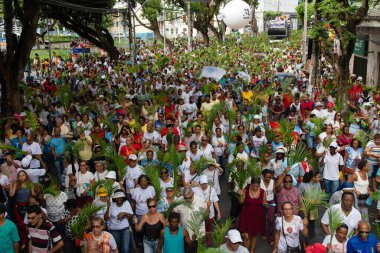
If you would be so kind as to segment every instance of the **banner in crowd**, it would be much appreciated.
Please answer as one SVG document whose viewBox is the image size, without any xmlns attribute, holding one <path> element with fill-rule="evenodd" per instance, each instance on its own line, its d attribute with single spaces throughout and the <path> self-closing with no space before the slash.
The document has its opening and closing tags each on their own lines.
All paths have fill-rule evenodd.
<svg viewBox="0 0 380 253">
<path fill-rule="evenodd" d="M 216 81 L 219 81 L 226 73 L 227 72 L 223 69 L 216 67 L 208 66 L 204 66 L 202 69 L 201 73 L 200 78 L 204 77 L 208 78 L 212 78 Z"/>
</svg>

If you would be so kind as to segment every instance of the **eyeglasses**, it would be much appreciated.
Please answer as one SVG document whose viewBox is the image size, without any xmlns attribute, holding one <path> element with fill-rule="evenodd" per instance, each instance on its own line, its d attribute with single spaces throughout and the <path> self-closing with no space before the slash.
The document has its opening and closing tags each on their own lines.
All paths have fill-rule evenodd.
<svg viewBox="0 0 380 253">
<path fill-rule="evenodd" d="M 369 234 L 369 231 L 358 231 L 358 233 L 363 234 Z"/>
<path fill-rule="evenodd" d="M 157 205 L 151 205 L 153 206 L 148 206 L 149 209 L 154 208 L 156 208 Z"/>
<path fill-rule="evenodd" d="M 100 225 L 92 225 L 92 228 L 100 228 L 102 226 Z"/>
</svg>

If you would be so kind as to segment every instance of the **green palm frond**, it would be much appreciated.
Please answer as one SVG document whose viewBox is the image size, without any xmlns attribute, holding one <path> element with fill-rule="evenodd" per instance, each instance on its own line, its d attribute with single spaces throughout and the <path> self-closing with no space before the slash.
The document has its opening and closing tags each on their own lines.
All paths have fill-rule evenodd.
<svg viewBox="0 0 380 253">
<path fill-rule="evenodd" d="M 315 133 L 316 135 L 317 136 L 323 132 L 324 130 L 324 119 L 316 117 L 315 117 L 311 119 L 311 121 L 313 124 L 314 122 L 315 128 L 311 130 L 309 130 Z"/>
<path fill-rule="evenodd" d="M 246 162 L 245 167 L 246 165 L 246 169 L 251 177 L 261 176 L 261 168 L 259 163 L 257 159 L 252 157 L 250 157 Z"/>
<path fill-rule="evenodd" d="M 67 143 L 65 146 L 65 153 L 67 153 L 75 159 L 73 160 L 78 160 L 79 158 L 79 153 L 83 148 L 83 146 L 84 144 L 80 142 L 70 142 L 72 143 Z"/>
<path fill-rule="evenodd" d="M 104 205 L 95 207 L 92 204 L 86 203 L 80 212 L 76 221 L 71 225 L 71 229 L 73 234 L 80 239 L 83 239 L 83 237 L 85 229 L 91 221 L 91 219 L 96 213 L 104 208 Z"/>
<path fill-rule="evenodd" d="M 192 161 L 191 166 L 192 167 L 195 169 L 196 173 L 197 177 L 198 176 L 202 175 L 205 170 L 207 169 L 210 162 L 210 160 L 206 158 L 206 157 L 202 155 L 199 160 L 195 161 Z"/>
<path fill-rule="evenodd" d="M 225 237 L 229 229 L 232 225 L 234 221 L 233 220 L 230 216 L 221 226 L 218 222 L 215 222 L 215 229 L 211 234 L 212 241 L 214 246 L 217 248 L 219 248 L 222 244 Z"/>
<path fill-rule="evenodd" d="M 373 190 L 370 196 L 370 198 L 374 201 L 379 201 L 380 197 L 380 195 L 378 191 L 376 189 L 374 192 Z"/>
<path fill-rule="evenodd" d="M 226 107 L 226 103 L 224 102 L 223 102 L 213 105 L 210 111 L 208 111 L 206 119 L 206 132 L 208 136 L 211 136 L 212 134 L 212 130 L 215 118 L 221 114 L 225 109 Z"/>
<path fill-rule="evenodd" d="M 99 180 L 95 182 L 91 188 L 90 192 L 89 192 L 92 197 L 95 198 L 100 187 L 103 187 L 106 191 L 108 196 L 111 196 L 118 188 L 118 186 L 113 186 L 114 182 L 113 182 L 109 180 Z"/>
<path fill-rule="evenodd" d="M 367 133 L 361 129 L 359 130 L 355 133 L 355 134 L 353 138 L 356 139 L 361 142 L 362 147 L 366 147 L 367 144 L 369 140 L 368 136 L 369 137 Z"/>
<path fill-rule="evenodd" d="M 320 206 L 324 206 L 327 205 L 329 199 L 329 195 L 324 192 L 322 192 L 320 188 L 314 187 L 309 187 L 305 192 L 301 199 L 303 203 L 304 207 L 300 210 L 304 213 L 305 217 L 309 217 L 309 215 L 312 211 L 317 210 Z"/>
<path fill-rule="evenodd" d="M 228 118 L 229 128 L 230 130 L 228 134 L 228 141 L 231 141 L 233 134 L 232 128 L 233 124 L 234 120 L 235 122 L 236 116 L 236 110 L 232 109 L 230 109 L 227 107 Z"/>
<path fill-rule="evenodd" d="M 10 145 L 0 145 L 0 149 L 11 151 L 15 152 L 14 153 L 13 157 L 17 157 L 26 155 L 27 153 L 23 151 L 22 150 Z"/>
<path fill-rule="evenodd" d="M 149 164 L 144 167 L 143 168 L 144 174 L 148 177 L 151 184 L 154 187 L 155 191 L 155 195 L 157 203 L 161 198 L 162 196 L 162 193 L 161 195 L 162 190 L 160 182 L 160 174 L 162 169 L 160 166 L 151 164 Z"/>
<path fill-rule="evenodd" d="M 273 129 L 269 127 L 265 127 L 265 135 L 269 143 L 273 141 L 275 138 L 279 136 L 274 130 L 273 132 Z"/>
<path fill-rule="evenodd" d="M 379 241 L 380 237 L 380 224 L 379 222 L 375 222 L 373 223 L 372 224 L 373 232 L 374 232 L 378 239 Z"/>
<path fill-rule="evenodd" d="M 290 149 L 290 151 L 287 160 L 287 165 L 290 167 L 297 163 L 299 163 L 305 161 L 308 157 L 312 157 L 307 146 L 302 142 L 299 142 L 295 148 L 296 149 Z"/>
<path fill-rule="evenodd" d="M 333 140 L 331 137 L 326 137 L 323 141 L 323 146 L 327 149 L 328 149 Z"/>
<path fill-rule="evenodd" d="M 287 119 L 283 118 L 279 121 L 279 132 L 281 135 L 283 143 L 286 147 L 290 147 L 292 144 L 294 140 L 294 137 L 292 136 L 294 129 L 295 125 L 293 122 L 289 122 Z"/>
<path fill-rule="evenodd" d="M 328 209 L 329 226 L 330 234 L 333 235 L 334 235 L 338 227 L 343 223 L 344 219 L 341 217 L 340 212 L 338 208 L 335 208 L 334 210 L 331 208 Z M 332 243 L 333 236 L 331 236 L 330 243 Z"/>
<path fill-rule="evenodd" d="M 64 107 L 65 109 L 69 108 L 71 101 L 72 98 L 70 90 L 71 89 L 70 85 L 61 85 L 63 86 L 59 86 L 58 90 L 56 95 L 61 103 Z"/>
<path fill-rule="evenodd" d="M 172 165 L 173 181 L 173 188 L 175 192 L 175 194 L 178 194 L 179 189 L 182 183 L 181 176 L 181 174 L 178 168 L 183 162 L 184 158 L 184 155 L 176 151 L 175 145 L 171 145 L 168 150 L 167 153 L 167 157 L 169 158 L 165 159 Z"/>
<path fill-rule="evenodd" d="M 42 187 L 44 186 L 40 184 L 40 188 L 42 193 L 45 194 L 50 194 L 56 197 L 60 194 L 61 183 L 59 179 L 54 175 L 53 174 L 49 174 L 50 182 L 48 187 Z"/>
<path fill-rule="evenodd" d="M 39 125 L 39 121 L 37 116 L 34 112 L 26 111 L 26 116 L 31 128 L 34 133 L 36 133 L 38 129 Z"/>
<path fill-rule="evenodd" d="M 248 170 L 244 169 L 232 168 L 234 169 L 230 169 L 230 174 L 232 179 L 237 186 L 240 190 L 243 190 L 247 181 L 248 181 L 251 176 L 251 175 Z"/>
<path fill-rule="evenodd" d="M 99 140 L 99 144 L 101 147 L 101 151 L 104 157 L 108 159 L 110 162 L 110 164 L 108 168 L 110 170 L 116 171 L 118 175 L 119 178 L 123 178 L 125 176 L 127 167 L 125 162 L 125 158 L 117 153 L 113 146 L 109 144 L 104 140 Z"/>
<path fill-rule="evenodd" d="M 205 220 L 208 218 L 208 213 L 207 209 L 203 208 L 200 208 L 199 210 L 191 212 L 189 219 L 187 221 L 187 228 L 193 232 L 193 233 L 196 237 L 198 241 L 202 241 L 200 240 L 205 236 L 203 227 L 204 225 Z"/>
</svg>

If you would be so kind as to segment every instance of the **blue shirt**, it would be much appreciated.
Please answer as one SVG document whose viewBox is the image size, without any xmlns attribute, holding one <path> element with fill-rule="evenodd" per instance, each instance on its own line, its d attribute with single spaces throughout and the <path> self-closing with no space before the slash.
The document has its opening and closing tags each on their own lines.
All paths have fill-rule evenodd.
<svg viewBox="0 0 380 253">
<path fill-rule="evenodd" d="M 378 240 L 375 235 L 371 234 L 368 235 L 368 240 L 366 241 L 362 241 L 359 236 L 359 235 L 354 236 L 349 239 L 347 243 L 347 253 L 373 253 L 377 252 L 377 248 Z"/>
<path fill-rule="evenodd" d="M 62 138 L 55 138 L 55 137 L 51 139 L 50 144 L 51 147 L 54 147 L 54 150 L 55 154 L 60 155 L 62 155 L 64 153 L 65 147 L 65 138 L 61 137 Z"/>
<path fill-rule="evenodd" d="M 0 252 L 3 253 L 13 253 L 14 251 L 13 244 L 16 242 L 20 241 L 16 225 L 11 221 L 7 219 L 5 219 L 5 223 L 4 224 L 0 226 Z"/>
</svg>

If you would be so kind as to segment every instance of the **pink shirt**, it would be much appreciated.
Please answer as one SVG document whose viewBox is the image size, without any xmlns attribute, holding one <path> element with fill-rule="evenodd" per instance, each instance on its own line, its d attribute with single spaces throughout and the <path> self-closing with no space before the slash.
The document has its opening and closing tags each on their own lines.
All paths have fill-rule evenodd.
<svg viewBox="0 0 380 253">
<path fill-rule="evenodd" d="M 277 195 L 277 210 L 278 214 L 282 216 L 283 215 L 282 210 L 282 205 L 284 202 L 288 202 L 292 203 L 293 207 L 293 211 L 294 215 L 298 215 L 299 208 L 299 204 L 301 201 L 301 195 L 299 189 L 295 187 L 290 188 L 292 189 L 287 189 L 284 187 L 282 187 L 280 191 Z"/>
</svg>

